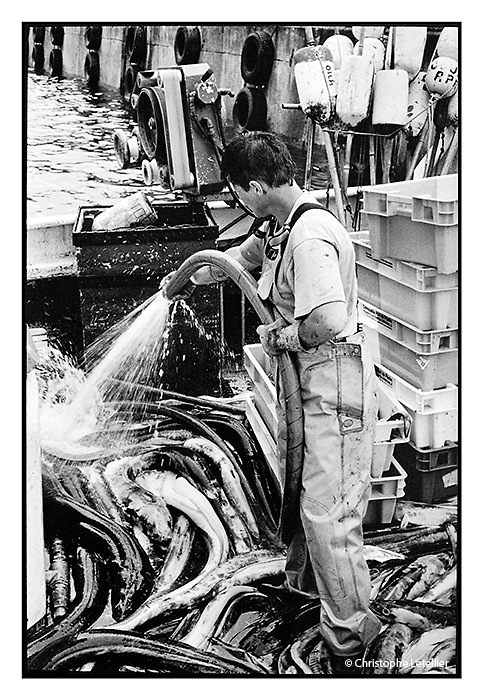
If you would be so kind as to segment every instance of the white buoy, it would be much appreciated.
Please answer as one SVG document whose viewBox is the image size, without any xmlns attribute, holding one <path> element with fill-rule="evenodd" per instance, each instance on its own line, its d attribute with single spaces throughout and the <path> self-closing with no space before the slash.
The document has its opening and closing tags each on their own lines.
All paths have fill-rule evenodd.
<svg viewBox="0 0 483 700">
<path fill-rule="evenodd" d="M 365 38 L 374 38 L 379 39 L 383 36 L 384 32 L 384 26 L 352 26 L 351 30 L 356 39 L 360 41 L 361 34 L 363 30 Z"/>
<path fill-rule="evenodd" d="M 338 78 L 338 89 L 336 107 L 336 113 L 342 122 L 354 127 L 368 116 L 374 76 L 373 61 L 361 55 L 344 56 Z"/>
<path fill-rule="evenodd" d="M 328 48 L 318 45 L 310 45 L 297 50 L 294 55 L 294 75 L 301 107 L 306 115 L 322 123 L 329 121 L 333 114 L 336 92 L 335 64 L 328 58 L 332 56 Z"/>
<path fill-rule="evenodd" d="M 401 70 L 381 70 L 375 76 L 373 97 L 372 120 L 374 125 L 392 124 L 397 125 L 404 125 L 407 121 L 409 83 L 407 71 Z"/>
<path fill-rule="evenodd" d="M 394 28 L 393 40 L 394 62 L 394 69 L 399 70 L 405 70 L 408 74 L 410 80 L 420 71 L 426 43 L 427 35 L 427 28 L 424 26 L 399 26 Z"/>
<path fill-rule="evenodd" d="M 428 117 L 429 93 L 425 84 L 425 79 L 426 73 L 422 70 L 411 82 L 409 86 L 408 101 L 407 123 L 406 131 L 413 136 L 417 136 L 423 127 Z"/>
<path fill-rule="evenodd" d="M 430 93 L 442 96 L 449 97 L 456 92 L 458 85 L 458 62 L 454 59 L 447 57 L 437 57 L 431 63 L 426 74 L 425 80 L 426 86 Z"/>
<path fill-rule="evenodd" d="M 448 57 L 458 61 L 458 27 L 444 27 L 441 32 L 436 45 L 436 55 L 442 57 Z"/>
<path fill-rule="evenodd" d="M 352 55 L 354 47 L 354 44 L 350 38 L 345 35 L 339 34 L 334 34 L 325 40 L 322 45 L 323 46 L 330 50 L 335 69 L 340 69 L 343 58 L 348 55 Z"/>
<path fill-rule="evenodd" d="M 384 62 L 385 48 L 383 43 L 379 39 L 371 37 L 366 37 L 363 41 L 363 45 L 362 56 L 373 61 L 375 73 L 384 68 Z M 354 54 L 356 55 L 359 53 L 360 41 L 358 41 L 354 47 Z"/>
</svg>

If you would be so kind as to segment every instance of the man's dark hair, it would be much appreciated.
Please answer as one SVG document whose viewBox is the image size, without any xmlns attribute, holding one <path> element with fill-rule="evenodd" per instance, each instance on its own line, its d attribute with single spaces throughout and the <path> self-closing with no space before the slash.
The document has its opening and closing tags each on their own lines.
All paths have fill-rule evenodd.
<svg viewBox="0 0 483 700">
<path fill-rule="evenodd" d="M 244 190 L 248 190 L 250 180 L 262 180 L 271 187 L 275 187 L 292 183 L 295 177 L 295 165 L 287 147 L 279 138 L 270 133 L 258 131 L 252 131 L 237 136 L 228 144 L 223 155 L 221 168 L 222 176 L 235 185 L 240 185 Z"/>
</svg>

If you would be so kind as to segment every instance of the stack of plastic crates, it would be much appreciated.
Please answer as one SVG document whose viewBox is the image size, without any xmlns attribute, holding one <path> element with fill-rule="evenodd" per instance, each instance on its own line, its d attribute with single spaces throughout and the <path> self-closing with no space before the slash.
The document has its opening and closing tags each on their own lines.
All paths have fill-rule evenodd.
<svg viewBox="0 0 483 700">
<path fill-rule="evenodd" d="M 385 383 L 378 381 L 379 412 L 372 457 L 371 493 L 367 510 L 364 520 L 364 525 L 369 526 L 390 523 L 393 518 L 397 499 L 404 495 L 406 473 L 404 469 L 394 457 L 395 448 L 409 441 L 412 418 Z M 259 344 L 244 346 L 244 363 L 251 381 L 251 391 L 246 400 L 246 415 L 269 466 L 280 482 L 282 478 L 278 462 L 276 441 L 278 429 L 278 421 L 276 409 L 276 390 L 271 377 L 270 360 Z"/>
<path fill-rule="evenodd" d="M 356 255 L 360 314 L 373 356 L 378 378 L 388 386 L 411 415 L 412 423 L 409 443 L 396 446 L 395 456 L 407 473 L 406 498 L 429 503 L 445 500 L 457 494 L 459 457 L 458 436 L 458 182 L 457 174 L 371 187 L 364 191 L 364 208 L 369 230 L 352 234 Z"/>
</svg>

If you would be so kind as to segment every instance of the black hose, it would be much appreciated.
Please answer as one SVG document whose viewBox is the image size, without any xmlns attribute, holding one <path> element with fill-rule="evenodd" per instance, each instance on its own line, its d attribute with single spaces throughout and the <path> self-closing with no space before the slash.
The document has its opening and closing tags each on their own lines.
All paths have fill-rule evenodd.
<svg viewBox="0 0 483 700">
<path fill-rule="evenodd" d="M 292 358 L 287 351 L 277 357 L 278 368 L 283 396 L 282 406 L 287 427 L 286 454 L 284 473 L 283 495 L 278 534 L 282 541 L 286 544 L 290 543 L 299 519 L 299 502 L 303 457 L 303 415 L 298 374 Z M 184 262 L 169 281 L 165 289 L 165 295 L 169 299 L 178 294 L 189 281 L 191 276 L 201 267 L 208 265 L 216 267 L 224 272 L 240 289 L 252 305 L 264 325 L 274 322 L 274 315 L 271 307 L 258 296 L 256 283 L 253 277 L 236 261 L 224 253 L 209 250 L 195 253 Z"/>
</svg>

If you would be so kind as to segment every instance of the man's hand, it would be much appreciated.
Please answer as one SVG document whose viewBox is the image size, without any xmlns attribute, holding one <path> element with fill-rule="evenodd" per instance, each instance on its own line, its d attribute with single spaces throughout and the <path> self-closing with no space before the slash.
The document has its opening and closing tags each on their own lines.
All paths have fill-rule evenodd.
<svg viewBox="0 0 483 700">
<path fill-rule="evenodd" d="M 178 293 L 169 298 L 170 301 L 174 301 L 185 300 L 189 298 L 194 290 L 196 286 L 193 282 L 188 281 L 182 289 L 178 291 Z M 176 271 L 172 271 L 165 276 L 161 281 L 159 285 L 159 290 L 162 291 L 163 295 L 166 296 L 165 290 L 171 280 L 176 273 Z"/>
<path fill-rule="evenodd" d="M 274 322 L 270 324 L 258 326 L 256 330 L 261 340 L 262 347 L 266 354 L 273 356 L 283 353 L 287 348 L 281 343 L 280 332 L 281 329 L 287 326 L 287 323 L 283 319 L 279 318 Z"/>
</svg>

